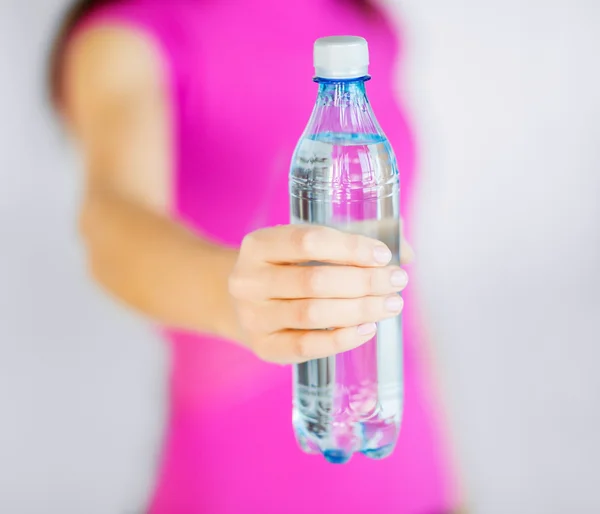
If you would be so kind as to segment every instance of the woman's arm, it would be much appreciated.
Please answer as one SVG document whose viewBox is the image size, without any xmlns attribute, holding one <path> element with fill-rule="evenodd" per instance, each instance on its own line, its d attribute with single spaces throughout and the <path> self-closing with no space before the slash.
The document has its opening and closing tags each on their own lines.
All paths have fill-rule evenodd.
<svg viewBox="0 0 600 514">
<path fill-rule="evenodd" d="M 86 176 L 85 194 L 81 208 L 80 225 L 86 246 L 90 270 L 97 281 L 123 301 L 155 320 L 171 326 L 213 333 L 233 339 L 237 336 L 235 319 L 227 291 L 227 280 L 237 256 L 236 251 L 214 245 L 169 219 L 167 215 L 172 194 L 171 177 L 172 152 L 170 139 L 169 110 L 160 62 L 150 42 L 125 29 L 108 27 L 90 29 L 77 37 L 70 45 L 65 61 L 63 114 L 84 153 Z"/>
<path fill-rule="evenodd" d="M 92 272 L 96 279 L 120 299 L 155 320 L 171 326 L 212 333 L 242 342 L 264 360 L 283 363 L 299 362 L 347 351 L 369 341 L 377 331 L 376 322 L 398 315 L 404 305 L 397 293 L 405 287 L 408 278 L 401 268 L 389 265 L 393 254 L 383 243 L 366 237 L 317 226 L 282 226 L 264 229 L 247 235 L 239 251 L 214 244 L 169 219 L 172 155 L 169 105 L 157 56 L 148 41 L 123 29 L 99 28 L 84 33 L 72 43 L 66 61 L 65 116 L 84 151 L 86 162 L 86 190 L 81 211 L 81 224 Z M 297 266 L 293 264 L 313 261 L 338 264 L 334 266 Z"/>
</svg>

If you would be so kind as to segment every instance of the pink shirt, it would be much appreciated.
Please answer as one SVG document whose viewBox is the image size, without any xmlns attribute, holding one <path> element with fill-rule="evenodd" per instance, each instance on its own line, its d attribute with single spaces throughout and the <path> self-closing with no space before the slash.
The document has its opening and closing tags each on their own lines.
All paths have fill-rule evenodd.
<svg viewBox="0 0 600 514">
<path fill-rule="evenodd" d="M 317 90 L 312 78 L 312 44 L 317 37 L 347 33 L 364 36 L 370 44 L 372 81 L 366 86 L 377 117 L 396 151 L 401 172 L 404 207 L 412 184 L 414 148 L 408 124 L 392 94 L 399 46 L 391 27 L 378 15 L 367 15 L 349 1 L 338 0 L 125 0 L 96 11 L 86 22 L 123 24 L 150 37 L 164 65 L 164 75 L 172 108 L 173 168 L 176 195 L 173 199 L 173 216 L 214 240 L 237 245 L 248 231 L 289 220 L 287 177 L 292 152 L 311 112 Z M 225 340 L 174 331 L 164 332 L 172 350 L 171 410 L 156 488 L 148 510 L 153 514 L 441 514 L 448 511 L 452 501 L 446 465 L 425 375 L 415 322 L 416 314 L 408 292 L 405 296 L 405 411 L 400 439 L 394 455 L 380 462 L 356 456 L 345 466 L 328 465 L 322 457 L 304 455 L 295 443 L 291 422 L 291 369 L 262 363 L 249 352 Z"/>
</svg>

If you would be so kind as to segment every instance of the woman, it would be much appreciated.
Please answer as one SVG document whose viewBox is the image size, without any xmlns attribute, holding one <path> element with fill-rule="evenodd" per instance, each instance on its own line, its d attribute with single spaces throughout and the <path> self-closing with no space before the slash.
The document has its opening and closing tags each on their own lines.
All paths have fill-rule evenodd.
<svg viewBox="0 0 600 514">
<path fill-rule="evenodd" d="M 389 265 L 389 250 L 379 241 L 326 229 L 274 226 L 288 221 L 287 172 L 290 156 L 309 114 L 316 93 L 311 82 L 310 55 L 313 40 L 325 34 L 359 33 L 368 39 L 373 55 L 371 95 L 380 120 L 399 156 L 405 186 L 409 186 L 413 158 L 409 134 L 391 92 L 397 43 L 392 30 L 376 7 L 356 0 L 308 0 L 291 4 L 275 0 L 85 1 L 74 8 L 57 43 L 52 65 L 53 99 L 86 155 L 87 186 L 81 212 L 81 228 L 86 243 L 91 273 L 110 293 L 162 325 L 173 356 L 170 421 L 156 491 L 147 510 L 156 514 L 212 514 L 325 512 L 428 514 L 449 512 L 452 506 L 442 449 L 420 367 L 411 312 L 406 312 L 406 408 L 402 433 L 395 455 L 379 463 L 356 457 L 348 465 L 336 467 L 319 458 L 302 454 L 294 442 L 290 421 L 290 370 L 269 363 L 291 363 L 347 351 L 373 337 L 376 321 L 400 314 L 385 307 L 408 282 L 404 270 Z M 300 258 L 344 263 L 316 270 L 287 265 Z M 318 305 L 318 316 L 305 316 L 308 307 Z M 335 331 L 314 330 L 333 326 Z"/>
</svg>

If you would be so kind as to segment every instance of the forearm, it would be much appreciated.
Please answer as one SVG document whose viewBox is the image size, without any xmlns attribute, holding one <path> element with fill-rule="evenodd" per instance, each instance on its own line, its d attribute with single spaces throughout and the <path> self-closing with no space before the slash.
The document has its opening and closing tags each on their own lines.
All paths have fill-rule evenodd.
<svg viewBox="0 0 600 514">
<path fill-rule="evenodd" d="M 160 323 L 183 329 L 210 333 L 230 339 L 236 339 L 237 324 L 228 293 L 228 278 L 237 257 L 237 251 L 211 243 L 169 219 L 146 208 L 113 194 L 91 194 L 84 204 L 81 217 L 81 228 L 86 244 L 90 269 L 96 280 L 123 302 Z"/>
</svg>

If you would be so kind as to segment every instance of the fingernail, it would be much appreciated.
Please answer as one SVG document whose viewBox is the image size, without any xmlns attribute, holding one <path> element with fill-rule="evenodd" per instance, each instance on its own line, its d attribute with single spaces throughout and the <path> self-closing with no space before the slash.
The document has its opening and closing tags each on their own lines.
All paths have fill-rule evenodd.
<svg viewBox="0 0 600 514">
<path fill-rule="evenodd" d="M 388 297 L 385 301 L 385 306 L 388 311 L 395 312 L 400 312 L 402 308 L 403 304 L 403 300 L 400 296 L 394 295 L 395 296 Z"/>
<path fill-rule="evenodd" d="M 394 272 L 393 272 L 391 276 L 391 282 L 392 286 L 397 287 L 403 287 L 407 285 L 408 281 L 408 277 L 407 273 L 403 270 L 398 270 Z"/>
<path fill-rule="evenodd" d="M 385 246 L 377 246 L 374 250 L 374 257 L 376 262 L 380 264 L 386 264 L 390 262 L 392 258 L 392 254 L 390 250 Z"/>
<path fill-rule="evenodd" d="M 368 323 L 358 326 L 357 329 L 359 335 L 364 336 L 370 335 L 375 333 L 377 331 L 377 327 L 376 323 Z"/>
</svg>

